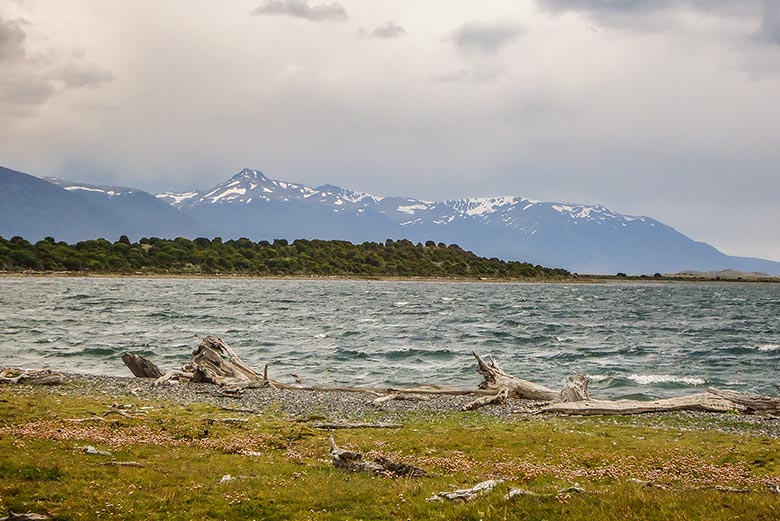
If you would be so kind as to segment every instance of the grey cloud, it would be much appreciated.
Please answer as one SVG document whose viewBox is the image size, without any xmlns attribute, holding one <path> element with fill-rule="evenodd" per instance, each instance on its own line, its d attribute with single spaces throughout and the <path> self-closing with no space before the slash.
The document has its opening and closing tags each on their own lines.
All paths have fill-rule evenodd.
<svg viewBox="0 0 780 521">
<path fill-rule="evenodd" d="M 6 77 L 0 80 L 0 101 L 14 105 L 31 106 L 43 104 L 57 92 L 56 87 L 49 81 L 43 78 L 32 75 L 16 75 L 13 77 Z M 26 115 L 26 112 L 22 112 L 21 115 Z"/>
<path fill-rule="evenodd" d="M 345 8 L 337 2 L 326 4 L 309 5 L 307 0 L 265 0 L 267 1 L 249 13 L 256 16 L 267 15 L 283 15 L 315 21 L 345 21 L 349 19 Z"/>
<path fill-rule="evenodd" d="M 99 85 L 114 78 L 113 74 L 84 59 L 84 51 L 75 50 L 70 57 L 65 57 L 52 50 L 40 52 L 29 49 L 26 32 L 20 27 L 20 21 L 5 21 L 0 18 L 0 61 L 4 62 L 2 75 L 0 75 L 0 101 L 7 105 L 26 108 L 11 113 L 27 116 L 30 108 L 42 104 L 61 91 Z"/>
<path fill-rule="evenodd" d="M 24 56 L 24 42 L 27 34 L 22 30 L 17 21 L 6 21 L 0 18 L 0 60 L 4 60 L 18 58 Z"/>
<path fill-rule="evenodd" d="M 780 4 L 775 0 L 763 0 L 763 13 L 762 22 L 758 32 L 759 37 L 764 40 L 776 44 L 780 44 Z"/>
<path fill-rule="evenodd" d="M 727 16 L 758 16 L 761 6 L 761 0 L 742 0 L 738 1 L 728 0 L 537 0 L 538 6 L 553 12 L 564 12 L 571 11 L 585 13 L 601 22 L 611 25 L 620 26 L 642 27 L 646 23 L 645 18 L 674 9 L 684 9 Z M 774 3 L 776 0 L 763 0 L 765 4 Z"/>
<path fill-rule="evenodd" d="M 445 83 L 474 83 L 476 84 L 490 82 L 502 77 L 504 74 L 502 70 L 494 66 L 488 66 L 486 67 L 479 67 L 465 68 L 452 72 L 437 75 L 433 77 L 434 81 Z"/>
<path fill-rule="evenodd" d="M 491 54 L 496 52 L 522 35 L 522 29 L 518 26 L 513 24 L 502 22 L 485 23 L 483 22 L 471 22 L 463 25 L 454 32 L 452 37 L 455 44 L 460 51 L 470 53 L 476 53 Z"/>
<path fill-rule="evenodd" d="M 85 62 L 70 62 L 53 71 L 52 78 L 63 83 L 68 88 L 76 88 L 96 86 L 115 78 L 111 72 L 103 70 L 93 63 Z"/>
<path fill-rule="evenodd" d="M 400 38 L 407 34 L 407 31 L 401 26 L 392 21 L 390 21 L 385 24 L 375 28 L 373 31 L 369 32 L 362 27 L 358 32 L 361 37 L 371 38 L 388 39 Z"/>
<path fill-rule="evenodd" d="M 742 13 L 749 12 L 755 12 L 761 0 L 741 0 L 737 2 L 730 0 L 536 0 L 541 7 L 554 11 L 581 11 L 595 14 L 602 13 L 614 13 L 637 14 L 648 13 L 673 8 L 687 8 L 705 12 Z M 774 0 L 764 0 L 769 3 Z"/>
</svg>

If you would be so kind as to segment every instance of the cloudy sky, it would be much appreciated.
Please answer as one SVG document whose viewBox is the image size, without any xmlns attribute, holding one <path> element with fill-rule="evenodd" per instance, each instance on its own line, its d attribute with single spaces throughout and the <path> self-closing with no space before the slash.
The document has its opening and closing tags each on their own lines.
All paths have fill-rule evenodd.
<svg viewBox="0 0 780 521">
<path fill-rule="evenodd" d="M 262 170 L 271 177 L 314 185 L 332 183 L 380 195 L 406 195 L 432 200 L 469 196 L 518 195 L 543 200 L 601 204 L 621 213 L 649 215 L 731 254 L 780 259 L 780 0 L 393 0 L 233 0 L 229 2 L 190 0 L 1 0 L 0 5 L 0 165 L 27 172 L 95 183 L 128 185 L 152 191 L 210 187 L 246 166 Z"/>
</svg>

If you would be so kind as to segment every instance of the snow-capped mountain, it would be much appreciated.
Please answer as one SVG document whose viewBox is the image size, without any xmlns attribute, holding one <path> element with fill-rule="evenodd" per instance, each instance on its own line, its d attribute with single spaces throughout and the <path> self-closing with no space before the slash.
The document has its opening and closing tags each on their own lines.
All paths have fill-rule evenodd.
<svg viewBox="0 0 780 521">
<path fill-rule="evenodd" d="M 19 235 L 33 241 L 48 236 L 71 242 L 102 237 L 115 241 L 122 234 L 136 240 L 142 237 L 220 237 L 226 239 L 246 237 L 253 240 L 340 239 L 356 243 L 403 239 L 454 243 L 483 256 L 524 261 L 549 267 L 561 267 L 577 273 L 637 273 L 734 270 L 780 275 L 780 262 L 727 256 L 709 245 L 691 240 L 672 228 L 649 217 L 622 215 L 602 206 L 539 201 L 513 196 L 470 198 L 435 202 L 403 197 L 379 197 L 328 184 L 317 187 L 270 179 L 257 170 L 245 169 L 223 183 L 205 191 L 169 192 L 154 196 L 138 189 L 76 183 L 53 178 L 43 179 L 0 167 L 0 237 Z"/>
<path fill-rule="evenodd" d="M 622 215 L 602 206 L 540 201 L 512 196 L 469 198 L 436 202 L 403 197 L 380 197 L 330 185 L 316 187 L 270 179 L 258 170 L 244 169 L 233 177 L 207 191 L 158 194 L 159 198 L 168 202 L 199 221 L 209 223 L 225 238 L 245 237 L 255 240 L 310 238 L 348 240 L 353 242 L 382 241 L 388 238 L 455 243 L 480 255 L 523 261 L 585 273 L 639 273 L 674 272 L 695 267 L 711 269 L 730 267 L 748 271 L 762 271 L 780 274 L 780 263 L 727 256 L 709 245 L 693 241 L 672 228 L 649 217 Z"/>
<path fill-rule="evenodd" d="M 209 204 L 249 204 L 256 202 L 285 201 L 307 201 L 315 204 L 332 206 L 335 211 L 341 211 L 362 207 L 367 204 L 376 203 L 381 199 L 370 195 L 355 192 L 331 185 L 324 185 L 315 189 L 304 185 L 268 179 L 262 172 L 246 168 L 228 180 L 214 187 L 207 192 L 193 191 L 181 193 L 169 192 L 158 194 L 157 197 L 180 209 L 190 209 Z"/>
</svg>

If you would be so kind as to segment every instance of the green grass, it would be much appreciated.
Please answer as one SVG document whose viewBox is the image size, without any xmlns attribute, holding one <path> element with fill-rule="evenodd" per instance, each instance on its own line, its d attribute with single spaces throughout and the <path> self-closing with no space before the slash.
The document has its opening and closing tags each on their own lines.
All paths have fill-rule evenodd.
<svg viewBox="0 0 780 521">
<path fill-rule="evenodd" d="M 539 417 L 530 421 L 494 419 L 479 413 L 408 414 L 401 429 L 321 432 L 306 424 L 286 420 L 275 406 L 239 425 L 210 420 L 238 416 L 204 404 L 185 406 L 175 403 L 143 402 L 131 397 L 73 396 L 56 390 L 0 387 L 0 517 L 11 511 L 47 513 L 56 519 L 442 519 L 661 519 L 780 519 L 780 496 L 770 492 L 764 483 L 780 481 L 780 440 L 715 431 L 718 421 L 735 422 L 734 418 L 699 419 L 682 417 L 580 418 Z M 329 464 L 327 438 L 333 433 L 339 445 L 370 453 L 380 453 L 426 468 L 428 477 L 397 479 L 338 471 Z M 504 478 L 505 483 L 470 503 L 426 502 L 436 492 L 468 487 L 489 478 Z M 66 420 L 101 416 L 117 402 L 128 406 L 135 419 L 109 414 L 104 421 L 71 422 Z M 502 499 L 510 487 L 520 487 L 543 495 Z M 80 450 L 85 444 L 114 453 L 110 456 L 88 455 Z M 576 483 L 593 494 L 555 494 Z M 139 462 L 143 468 L 107 465 L 111 460 Z M 752 489 L 750 493 L 722 492 L 714 486 Z M 664 489 L 637 484 L 631 478 L 663 484 Z M 225 473 L 237 478 L 220 484 Z"/>
</svg>

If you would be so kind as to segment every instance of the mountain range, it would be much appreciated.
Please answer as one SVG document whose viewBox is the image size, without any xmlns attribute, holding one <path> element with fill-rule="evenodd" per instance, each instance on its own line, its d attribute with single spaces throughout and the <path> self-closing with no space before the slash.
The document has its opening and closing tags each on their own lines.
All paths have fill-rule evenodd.
<svg viewBox="0 0 780 521">
<path fill-rule="evenodd" d="M 602 206 L 537 201 L 520 197 L 469 198 L 435 202 L 403 197 L 380 197 L 330 185 L 316 187 L 270 179 L 258 170 L 247 169 L 206 191 L 168 192 L 154 196 L 137 189 L 84 184 L 53 178 L 39 178 L 0 167 L 0 237 L 19 235 L 34 242 L 48 235 L 69 242 L 101 237 L 113 240 L 124 234 L 134 240 L 144 237 L 197 237 L 248 238 L 256 241 L 278 239 L 338 239 L 358 243 L 368 241 L 381 242 L 388 238 L 455 243 L 482 256 L 524 261 L 551 267 L 561 267 L 577 273 L 612 274 L 619 272 L 634 274 L 671 273 L 686 270 L 712 271 L 729 269 L 780 275 L 780 262 L 727 255 L 707 244 L 693 240 L 651 217 L 621 215 Z"/>
</svg>

